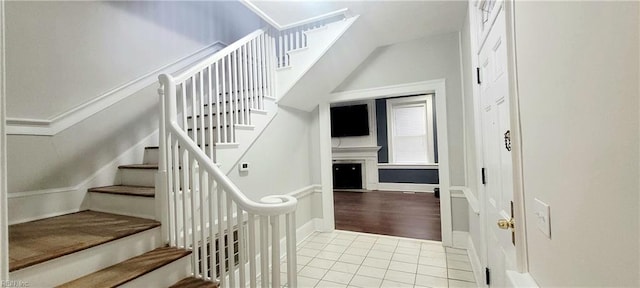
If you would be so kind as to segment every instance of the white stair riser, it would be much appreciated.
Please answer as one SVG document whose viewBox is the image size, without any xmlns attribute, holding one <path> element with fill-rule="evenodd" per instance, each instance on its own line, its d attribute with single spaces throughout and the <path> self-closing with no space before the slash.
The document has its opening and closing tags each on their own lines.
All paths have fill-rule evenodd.
<svg viewBox="0 0 640 288">
<path fill-rule="evenodd" d="M 156 219 L 155 208 L 155 198 L 151 197 L 145 197 L 126 195 L 90 192 L 89 194 L 90 210 L 137 217 L 149 219 Z"/>
<path fill-rule="evenodd" d="M 120 168 L 119 171 L 121 179 L 121 185 L 141 186 L 154 187 L 155 185 L 155 174 L 157 173 L 157 169 L 140 169 Z"/>
<path fill-rule="evenodd" d="M 31 287 L 53 287 L 70 281 L 118 263 L 141 254 L 145 253 L 161 246 L 162 245 L 160 227 L 152 229 L 94 247 L 48 261 L 19 270 L 10 273 L 10 279 L 18 279 L 29 283 Z"/>
<path fill-rule="evenodd" d="M 185 278 L 191 276 L 192 264 L 192 254 L 186 256 L 161 267 L 124 284 L 118 287 L 124 288 L 153 287 L 168 287 Z"/>
<path fill-rule="evenodd" d="M 158 164 L 159 162 L 159 149 L 145 149 L 144 151 L 143 160 L 143 164 Z"/>
</svg>

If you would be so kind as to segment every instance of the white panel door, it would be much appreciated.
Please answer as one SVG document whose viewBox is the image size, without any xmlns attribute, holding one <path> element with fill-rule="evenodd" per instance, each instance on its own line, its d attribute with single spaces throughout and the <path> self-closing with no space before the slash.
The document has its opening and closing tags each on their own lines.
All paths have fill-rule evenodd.
<svg viewBox="0 0 640 288">
<path fill-rule="evenodd" d="M 512 219 L 513 188 L 512 160 L 509 137 L 510 131 L 509 90 L 506 27 L 503 1 L 498 1 L 487 4 L 477 11 L 482 25 L 477 25 L 479 34 L 487 37 L 479 39 L 481 46 L 478 59 L 480 67 L 480 98 L 483 141 L 483 158 L 485 170 L 485 192 L 484 203 L 486 218 L 487 265 L 491 273 L 490 285 L 494 287 L 501 287 L 506 286 L 506 270 L 516 270 L 516 256 L 513 236 L 511 231 L 500 229 L 496 223 L 501 219 Z"/>
</svg>

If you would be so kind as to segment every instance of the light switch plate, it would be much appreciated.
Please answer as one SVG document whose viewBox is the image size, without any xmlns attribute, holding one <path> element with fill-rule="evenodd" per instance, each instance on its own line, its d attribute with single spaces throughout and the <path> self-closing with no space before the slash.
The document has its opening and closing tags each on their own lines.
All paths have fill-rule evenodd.
<svg viewBox="0 0 640 288">
<path fill-rule="evenodd" d="M 550 212 L 550 208 L 549 205 L 534 197 L 534 210 L 535 222 L 538 229 L 542 232 L 549 238 L 551 238 Z"/>
<path fill-rule="evenodd" d="M 245 162 L 243 162 L 238 165 L 238 167 L 240 172 L 248 172 L 249 170 L 249 163 Z"/>
</svg>

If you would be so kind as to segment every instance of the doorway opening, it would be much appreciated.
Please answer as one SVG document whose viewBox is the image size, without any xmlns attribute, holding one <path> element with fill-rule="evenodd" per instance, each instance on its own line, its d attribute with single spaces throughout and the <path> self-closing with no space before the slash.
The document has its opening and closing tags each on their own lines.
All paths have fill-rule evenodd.
<svg viewBox="0 0 640 288">
<path fill-rule="evenodd" d="M 336 229 L 429 240 L 442 241 L 445 246 L 451 246 L 451 226 L 448 169 L 446 122 L 446 103 L 443 79 L 402 85 L 386 90 L 347 91 L 332 94 L 331 104 L 325 106 L 325 128 L 331 123 L 331 130 L 324 134 L 331 146 L 325 148 L 327 152 L 323 172 L 331 172 L 325 180 L 331 179 L 333 185 L 327 187 L 323 181 L 323 213 L 331 212 L 330 226 Z M 343 119 L 338 110 L 350 110 L 342 107 L 366 107 L 367 114 L 350 113 L 351 117 L 364 117 L 366 121 L 359 119 Z M 350 127 L 341 130 L 354 131 L 355 135 L 346 135 L 335 132 L 341 123 L 364 123 L 367 132 L 363 134 L 362 127 Z M 442 198 L 436 198 L 434 192 L 438 188 Z"/>
</svg>

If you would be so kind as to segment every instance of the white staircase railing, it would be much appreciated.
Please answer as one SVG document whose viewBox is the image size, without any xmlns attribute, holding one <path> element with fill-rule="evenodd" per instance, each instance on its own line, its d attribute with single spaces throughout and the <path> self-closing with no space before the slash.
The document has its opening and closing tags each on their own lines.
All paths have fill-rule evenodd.
<svg viewBox="0 0 640 288">
<path fill-rule="evenodd" d="M 277 40 L 275 43 L 276 47 L 276 56 L 278 60 L 277 62 L 278 68 L 281 68 L 290 66 L 290 61 L 289 52 L 300 49 L 306 48 L 308 44 L 306 32 L 321 28 L 330 23 L 344 19 L 346 17 L 345 13 L 346 9 L 337 11 L 337 13 L 328 14 L 322 18 L 318 19 L 317 21 L 302 23 L 297 26 L 278 31 L 276 36 Z"/>
<path fill-rule="evenodd" d="M 260 29 L 177 75 L 159 75 L 162 116 L 161 124 L 159 173 L 162 195 L 164 221 L 168 227 L 168 241 L 171 246 L 192 250 L 193 256 L 193 276 L 210 281 L 220 281 L 220 287 L 256 287 L 259 274 L 262 287 L 280 287 L 282 283 L 280 271 L 280 226 L 284 223 L 287 266 L 287 282 L 290 287 L 296 287 L 296 258 L 295 219 L 296 199 L 286 195 L 264 197 L 259 203 L 247 198 L 214 163 L 215 156 L 213 146 L 234 143 L 234 126 L 250 124 L 250 111 L 264 107 L 264 97 L 273 96 L 274 47 L 273 38 L 264 29 Z"/>
<path fill-rule="evenodd" d="M 246 197 L 215 163 L 216 157 L 214 146 L 236 145 L 235 127 L 251 124 L 251 112 L 265 109 L 265 97 L 276 98 L 275 68 L 290 66 L 288 53 L 307 46 L 306 32 L 322 27 L 331 22 L 344 19 L 346 10 L 340 10 L 297 23 L 296 27 L 278 30 L 259 29 L 176 75 L 159 75 L 160 85 L 159 91 L 161 108 L 159 176 L 157 182 L 158 199 L 162 200 L 161 211 L 164 233 L 171 246 L 191 250 L 193 254 L 192 271 L 194 277 L 219 283 L 221 287 L 257 287 L 259 278 L 261 287 L 282 287 L 283 281 L 280 270 L 281 248 L 281 236 L 284 236 L 286 260 L 287 287 L 297 287 L 296 240 L 295 212 L 297 199 L 285 195 L 267 196 L 256 202 Z"/>
</svg>

